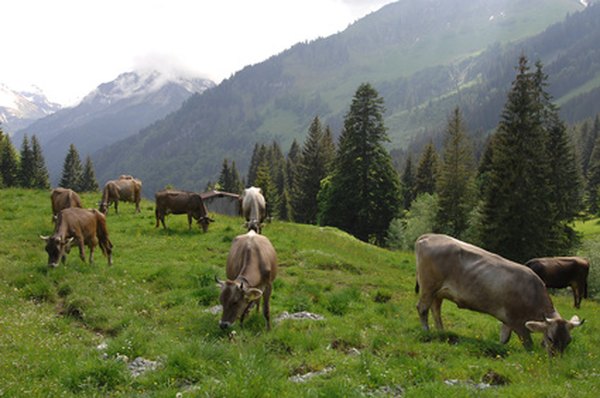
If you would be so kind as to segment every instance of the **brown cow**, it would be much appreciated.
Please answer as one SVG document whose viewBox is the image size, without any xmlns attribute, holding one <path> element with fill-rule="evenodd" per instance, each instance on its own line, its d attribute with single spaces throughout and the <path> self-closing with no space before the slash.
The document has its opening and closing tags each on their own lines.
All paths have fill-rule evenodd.
<svg viewBox="0 0 600 398">
<path fill-rule="evenodd" d="M 251 187 L 244 190 L 241 200 L 242 202 L 242 211 L 243 215 L 246 220 L 245 227 L 249 230 L 253 230 L 259 234 L 261 233 L 262 224 L 266 216 L 266 205 L 264 195 L 263 197 L 261 188 L 255 187 Z"/>
<path fill-rule="evenodd" d="M 500 339 L 501 343 L 507 343 L 513 330 L 519 337 L 527 350 L 532 346 L 530 331 L 544 332 L 544 344 L 549 354 L 562 353 L 571 340 L 570 330 L 583 323 L 576 315 L 568 321 L 564 320 L 553 306 L 542 280 L 530 269 L 477 247 L 445 235 L 427 234 L 418 238 L 415 245 L 417 268 L 417 289 L 420 285 L 421 291 L 417 308 L 423 328 L 428 331 L 428 312 L 431 307 L 437 329 L 442 330 L 441 307 L 444 298 L 456 303 L 458 307 L 492 315 L 502 322 Z"/>
<path fill-rule="evenodd" d="M 70 189 L 58 187 L 52 190 L 51 195 L 51 202 L 53 218 L 53 221 L 56 221 L 57 216 L 60 211 L 66 208 L 75 207 L 82 208 L 81 200 L 78 194 L 74 191 Z"/>
<path fill-rule="evenodd" d="M 158 228 L 160 221 L 165 229 L 166 228 L 164 220 L 165 215 L 170 214 L 187 214 L 188 218 L 188 226 L 190 230 L 193 217 L 202 228 L 203 232 L 207 231 L 210 222 L 215 221 L 209 217 L 207 209 L 199 193 L 170 190 L 166 190 L 155 193 L 155 205 L 156 228 Z"/>
<path fill-rule="evenodd" d="M 84 245 L 88 246 L 90 251 L 89 262 L 93 264 L 93 255 L 95 246 L 99 245 L 103 253 L 108 259 L 108 265 L 112 265 L 112 244 L 109 238 L 106 226 L 105 216 L 95 209 L 68 208 L 59 212 L 54 232 L 51 237 L 44 236 L 40 236 L 46 243 L 45 249 L 48 254 L 48 265 L 54 267 L 58 265 L 59 259 L 64 263 L 74 240 L 78 243 L 81 260 L 85 262 Z"/>
<path fill-rule="evenodd" d="M 527 261 L 525 265 L 533 270 L 544 282 L 547 288 L 564 288 L 571 286 L 573 293 L 575 307 L 579 309 L 582 297 L 587 298 L 587 279 L 589 271 L 589 260 L 579 257 L 547 257 L 545 258 L 537 258 Z"/>
<path fill-rule="evenodd" d="M 219 326 L 223 329 L 230 328 L 239 316 L 241 326 L 252 305 L 256 304 L 258 312 L 260 296 L 263 296 L 263 314 L 265 318 L 267 331 L 271 329 L 270 314 L 270 306 L 269 302 L 272 290 L 272 284 L 277 274 L 277 263 L 276 252 L 268 238 L 257 234 L 252 230 L 245 234 L 237 236 L 233 241 L 227 260 L 226 271 L 227 281 L 217 281 L 221 289 L 220 300 L 224 311 Z"/>
<path fill-rule="evenodd" d="M 142 184 L 141 180 L 133 178 L 132 176 L 127 175 L 123 175 L 117 180 L 111 180 L 106 183 L 103 189 L 103 193 L 101 201 L 99 204 L 99 209 L 103 214 L 107 214 L 109 206 L 114 202 L 115 211 L 118 215 L 118 202 L 122 201 L 135 203 L 136 207 L 136 213 L 140 213 L 140 205 Z"/>
</svg>

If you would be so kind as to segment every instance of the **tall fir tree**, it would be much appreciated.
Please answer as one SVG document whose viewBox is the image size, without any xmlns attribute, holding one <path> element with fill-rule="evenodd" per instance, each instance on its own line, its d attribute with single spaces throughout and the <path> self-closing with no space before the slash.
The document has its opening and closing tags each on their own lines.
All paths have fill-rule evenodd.
<svg viewBox="0 0 600 398">
<path fill-rule="evenodd" d="M 600 210 L 599 196 L 600 190 L 600 135 L 593 146 L 593 149 L 591 153 L 589 164 L 587 184 L 586 188 L 587 194 L 587 203 L 589 214 L 597 215 Z"/>
<path fill-rule="evenodd" d="M 300 157 L 296 167 L 296 173 L 294 180 L 295 185 L 292 191 L 292 205 L 295 222 L 311 224 L 316 224 L 318 208 L 317 196 L 319 192 L 321 180 L 327 176 L 330 172 L 332 143 L 331 135 L 325 136 L 319 118 L 315 117 L 310 125 L 307 137 L 304 143 Z"/>
<path fill-rule="evenodd" d="M 468 138 L 461 113 L 458 107 L 453 111 L 447 127 L 437 188 L 439 208 L 436 217 L 436 230 L 458 238 L 462 237 L 468 226 L 469 215 L 476 201 L 475 178 L 475 163 L 472 144 Z"/>
<path fill-rule="evenodd" d="M 407 157 L 401 178 L 401 187 L 402 205 L 404 210 L 409 210 L 412 203 L 416 197 L 415 192 L 415 173 L 413 169 L 413 163 L 411 153 Z"/>
<path fill-rule="evenodd" d="M 433 194 L 436 190 L 436 184 L 438 173 L 438 156 L 432 141 L 430 140 L 426 146 L 419 160 L 415 177 L 414 192 L 416 196 L 423 193 Z"/>
<path fill-rule="evenodd" d="M 69 188 L 79 192 L 81 191 L 83 170 L 79 154 L 74 144 L 70 144 L 69 149 L 64 161 L 61 179 L 60 182 L 60 186 L 64 188 Z"/>
<path fill-rule="evenodd" d="M 261 162 L 261 149 L 264 156 L 264 145 L 260 145 L 256 143 L 251 157 L 248 171 L 246 179 L 247 186 L 254 186 L 257 175 L 258 168 Z"/>
<path fill-rule="evenodd" d="M 18 176 L 19 186 L 26 188 L 32 188 L 34 179 L 34 163 L 33 152 L 31 148 L 27 134 L 24 134 L 20 154 L 20 159 L 18 172 Z"/>
<path fill-rule="evenodd" d="M 80 188 L 81 192 L 96 192 L 100 189 L 96 178 L 94 166 L 90 156 L 86 156 L 86 160 L 83 168 L 82 177 Z"/>
<path fill-rule="evenodd" d="M 482 213 L 483 218 L 481 236 L 481 240 L 487 249 L 518 262 L 524 262 L 530 258 L 556 254 L 560 241 L 559 226 L 556 222 L 556 208 L 551 198 L 549 157 L 547 145 L 547 134 L 544 128 L 544 106 L 540 93 L 539 75 L 531 72 L 526 56 L 522 55 L 519 59 L 517 74 L 508 96 L 494 140 L 492 162 L 486 183 Z"/>
<path fill-rule="evenodd" d="M 383 120 L 384 106 L 383 100 L 370 84 L 364 83 L 359 86 L 354 96 L 349 111 L 344 118 L 344 128 L 340 137 L 334 172 L 331 177 L 327 198 L 328 202 L 324 208 L 322 221 L 327 224 L 338 227 L 365 241 L 372 241 L 380 245 L 384 244 L 386 233 L 392 219 L 398 215 L 400 203 L 400 184 L 398 175 L 393 166 L 391 157 L 382 144 L 389 140 Z"/>
<path fill-rule="evenodd" d="M 31 141 L 31 145 L 33 157 L 33 161 L 34 175 L 32 184 L 32 188 L 41 189 L 50 189 L 49 175 L 42 152 L 41 146 L 35 135 L 33 135 Z"/>
<path fill-rule="evenodd" d="M 286 172 L 285 175 L 285 187 L 283 197 L 283 203 L 279 205 L 281 210 L 280 217 L 284 220 L 293 220 L 294 218 L 291 194 L 295 181 L 295 177 L 298 161 L 299 163 L 300 151 L 301 151 L 300 146 L 294 138 L 287 155 L 285 167 Z"/>
<path fill-rule="evenodd" d="M 0 150 L 0 172 L 4 188 L 5 187 L 13 187 L 17 186 L 19 182 L 18 178 L 19 172 L 19 162 L 17 153 L 8 135 L 4 134 L 3 137 Z"/>
</svg>

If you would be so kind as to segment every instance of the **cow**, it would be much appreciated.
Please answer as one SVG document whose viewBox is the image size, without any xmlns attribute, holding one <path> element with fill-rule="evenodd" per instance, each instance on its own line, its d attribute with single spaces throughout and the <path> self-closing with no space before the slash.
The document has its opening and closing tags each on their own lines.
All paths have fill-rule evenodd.
<svg viewBox="0 0 600 398">
<path fill-rule="evenodd" d="M 246 188 L 243 193 L 241 198 L 242 204 L 242 209 L 243 217 L 247 220 L 244 225 L 247 230 L 253 230 L 260 235 L 261 232 L 262 224 L 266 216 L 266 206 L 265 199 L 260 188 L 251 186 L 253 187 Z"/>
<path fill-rule="evenodd" d="M 61 210 L 72 207 L 82 208 L 82 203 L 80 198 L 78 194 L 74 191 L 70 189 L 58 187 L 52 190 L 50 198 L 51 198 L 51 204 L 52 208 L 53 220 L 55 222 L 58 214 Z"/>
<path fill-rule="evenodd" d="M 580 308 L 582 297 L 587 298 L 587 279 L 589 271 L 589 260 L 579 257 L 546 257 L 542 258 L 535 258 L 526 262 L 525 265 L 534 271 L 544 282 L 547 288 L 564 288 L 571 286 L 573 293 L 575 307 Z"/>
<path fill-rule="evenodd" d="M 263 301 L 263 314 L 266 321 L 266 329 L 271 330 L 270 313 L 270 306 L 269 302 L 272 290 L 272 285 L 277 273 L 277 259 L 275 250 L 268 238 L 251 230 L 245 234 L 237 236 L 232 243 L 226 263 L 226 281 L 221 281 L 215 278 L 221 290 L 220 301 L 223 308 L 222 316 L 219 324 L 222 330 L 232 326 L 236 319 L 240 318 L 240 326 L 243 326 L 244 318 L 254 304 L 259 311 L 259 301 L 262 295 Z"/>
<path fill-rule="evenodd" d="M 119 201 L 122 201 L 135 203 L 136 207 L 135 213 L 140 213 L 140 205 L 142 184 L 141 180 L 133 178 L 132 176 L 127 175 L 123 175 L 117 180 L 109 180 L 104 187 L 101 201 L 99 204 L 99 209 L 103 214 L 107 214 L 109 206 L 114 202 L 115 211 L 118 215 L 118 205 Z"/>
<path fill-rule="evenodd" d="M 542 332 L 544 345 L 550 356 L 563 352 L 571 340 L 570 331 L 584 322 L 574 315 L 569 321 L 563 319 L 553 306 L 543 282 L 533 271 L 526 267 L 480 248 L 445 235 L 427 234 L 418 238 L 415 244 L 416 260 L 417 291 L 421 289 L 417 309 L 423 329 L 428 331 L 428 312 L 431 308 L 437 330 L 443 330 L 441 315 L 441 306 L 444 299 L 452 301 L 459 307 L 491 315 L 502 322 L 500 341 L 503 345 L 508 342 L 513 331 L 519 336 L 524 347 L 529 350 L 533 347 L 530 332 Z"/>
<path fill-rule="evenodd" d="M 87 245 L 90 251 L 89 260 L 90 264 L 93 264 L 93 257 L 95 246 L 99 245 L 103 253 L 108 259 L 108 265 L 112 265 L 112 244 L 109 238 L 105 217 L 102 213 L 94 209 L 84 209 L 72 207 L 65 209 L 58 213 L 56 225 L 52 236 L 40 236 L 46 243 L 45 249 L 48 254 L 48 267 L 57 267 L 59 260 L 66 261 L 66 256 L 70 251 L 71 246 L 74 240 L 78 245 L 81 260 L 85 262 L 84 245 Z"/>
<path fill-rule="evenodd" d="M 188 228 L 191 230 L 192 218 L 194 218 L 205 233 L 208 229 L 209 223 L 215 221 L 208 216 L 207 209 L 199 193 L 170 190 L 155 192 L 155 211 L 156 223 L 155 227 L 158 228 L 160 222 L 166 228 L 164 220 L 166 214 L 187 214 L 188 218 Z"/>
</svg>

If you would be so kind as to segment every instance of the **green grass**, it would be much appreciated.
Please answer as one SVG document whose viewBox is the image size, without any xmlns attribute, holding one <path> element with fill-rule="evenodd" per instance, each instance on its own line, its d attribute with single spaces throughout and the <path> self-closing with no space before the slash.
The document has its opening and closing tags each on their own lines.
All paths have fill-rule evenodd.
<svg viewBox="0 0 600 398">
<path fill-rule="evenodd" d="M 422 332 L 415 308 L 413 253 L 389 251 L 365 244 L 335 229 L 276 222 L 263 229 L 278 252 L 280 268 L 272 299 L 272 318 L 283 312 L 309 311 L 325 316 L 323 321 L 281 321 L 266 333 L 262 316 L 252 311 L 242 330 L 236 323 L 234 336 L 218 328 L 219 316 L 204 311 L 219 302 L 214 277 L 224 278 L 224 264 L 232 238 L 243 232 L 241 219 L 217 215 L 208 232 L 188 231 L 185 216 L 168 216 L 168 230 L 154 228 L 153 203 L 144 200 L 141 214 L 134 214 L 133 204 L 122 204 L 119 216 L 110 211 L 107 222 L 114 249 L 114 265 L 110 268 L 99 251 L 94 266 L 81 262 L 73 250 L 64 265 L 49 270 L 40 235 L 52 233 L 49 192 L 6 189 L 0 192 L 0 396 L 56 397 L 129 396 L 173 397 L 180 391 L 183 397 L 292 396 L 322 397 L 386 396 L 386 391 L 402 391 L 405 397 L 453 396 L 596 397 L 600 388 L 600 329 L 597 316 L 600 306 L 596 300 L 584 300 L 581 310 L 574 311 L 569 294 L 553 295 L 554 304 L 565 318 L 576 313 L 588 321 L 573 333 L 573 341 L 562 358 L 548 359 L 537 335 L 533 352 L 526 352 L 514 336 L 507 346 L 498 344 L 499 324 L 493 317 L 458 309 L 450 302 L 442 307 L 447 332 Z M 158 368 L 134 378 L 126 366 L 137 357 L 159 362 Z M 290 376 L 328 369 L 303 384 L 290 381 Z M 502 384 L 480 391 L 474 386 L 486 379 Z M 84 206 L 94 206 L 99 195 L 83 195 Z"/>
</svg>

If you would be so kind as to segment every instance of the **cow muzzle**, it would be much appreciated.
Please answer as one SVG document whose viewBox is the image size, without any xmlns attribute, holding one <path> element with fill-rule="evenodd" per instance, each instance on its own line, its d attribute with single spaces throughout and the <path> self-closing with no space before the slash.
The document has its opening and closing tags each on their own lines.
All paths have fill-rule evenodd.
<svg viewBox="0 0 600 398">
<path fill-rule="evenodd" d="M 220 321 L 219 325 L 222 330 L 225 330 L 231 327 L 233 325 L 230 322 L 226 321 Z"/>
</svg>

